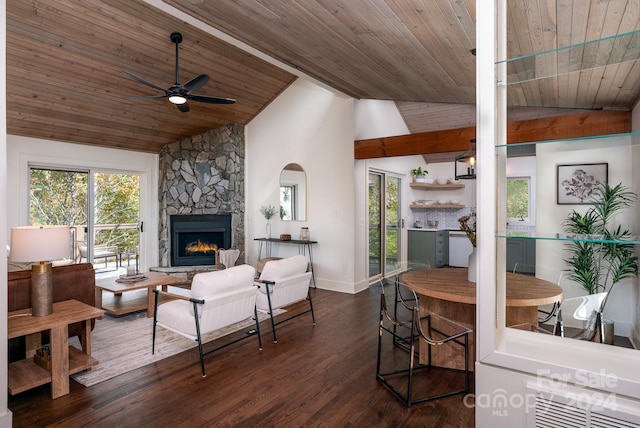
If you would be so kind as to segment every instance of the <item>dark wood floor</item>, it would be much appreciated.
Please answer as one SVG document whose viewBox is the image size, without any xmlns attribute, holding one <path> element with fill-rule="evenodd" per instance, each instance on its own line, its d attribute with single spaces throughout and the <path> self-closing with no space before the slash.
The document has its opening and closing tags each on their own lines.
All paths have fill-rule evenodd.
<svg viewBox="0 0 640 428">
<path fill-rule="evenodd" d="M 375 378 L 377 336 L 377 311 L 379 304 L 379 288 L 373 285 L 370 290 L 351 295 L 312 289 L 317 321 L 315 328 L 311 323 L 310 315 L 304 315 L 278 327 L 278 344 L 273 344 L 269 324 L 262 322 L 264 350 L 258 351 L 255 340 L 246 340 L 206 357 L 207 378 L 201 378 L 197 350 L 191 350 L 88 388 L 71 381 L 71 394 L 54 400 L 50 400 L 50 389 L 47 385 L 9 398 L 9 407 L 13 414 L 13 427 L 43 426 L 154 427 L 204 426 L 255 427 L 474 427 L 474 409 L 463 404 L 463 396 L 459 395 L 407 408 L 394 398 Z"/>
</svg>

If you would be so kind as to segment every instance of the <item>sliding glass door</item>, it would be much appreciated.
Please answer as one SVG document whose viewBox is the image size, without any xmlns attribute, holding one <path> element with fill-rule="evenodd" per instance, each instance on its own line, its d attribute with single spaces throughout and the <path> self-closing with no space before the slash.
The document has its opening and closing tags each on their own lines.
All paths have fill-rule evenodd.
<svg viewBox="0 0 640 428">
<path fill-rule="evenodd" d="M 30 224 L 49 225 L 66 225 L 71 228 L 72 238 L 72 247 L 69 251 L 75 262 L 96 262 L 96 268 L 118 268 L 122 262 L 135 264 L 140 256 L 139 249 L 141 224 L 139 220 L 140 188 L 140 176 L 126 173 L 99 172 L 57 169 L 42 167 L 30 167 L 30 189 L 29 210 Z"/>
<path fill-rule="evenodd" d="M 94 187 L 92 209 L 94 216 L 93 232 L 94 260 L 99 250 L 110 252 L 117 252 L 120 264 L 136 266 L 139 259 L 140 237 L 140 183 L 139 176 L 121 173 L 96 172 L 92 174 Z"/>
<path fill-rule="evenodd" d="M 401 178 L 393 174 L 370 170 L 368 184 L 368 212 L 369 222 L 368 233 L 369 275 L 370 281 L 379 277 L 386 277 L 397 273 L 401 268 L 403 256 L 402 251 L 402 233 L 403 222 L 401 214 Z"/>
</svg>

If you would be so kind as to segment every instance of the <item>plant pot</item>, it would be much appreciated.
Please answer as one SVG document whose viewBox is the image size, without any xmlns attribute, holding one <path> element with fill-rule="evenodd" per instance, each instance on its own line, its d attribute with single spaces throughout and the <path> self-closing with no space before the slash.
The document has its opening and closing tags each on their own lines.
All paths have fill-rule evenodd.
<svg viewBox="0 0 640 428">
<path fill-rule="evenodd" d="M 419 176 L 414 176 L 414 181 L 416 182 L 420 182 L 424 183 L 426 181 L 426 177 L 423 175 L 417 175 Z"/>
<path fill-rule="evenodd" d="M 614 321 L 609 319 L 603 318 L 602 320 L 602 324 L 601 324 L 604 335 L 604 343 L 606 344 L 613 345 L 614 343 Z"/>
</svg>

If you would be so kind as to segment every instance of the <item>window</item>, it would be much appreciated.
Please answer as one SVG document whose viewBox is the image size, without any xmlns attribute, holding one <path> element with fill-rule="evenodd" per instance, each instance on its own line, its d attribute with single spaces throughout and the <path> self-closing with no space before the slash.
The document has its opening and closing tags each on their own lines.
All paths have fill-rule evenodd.
<svg viewBox="0 0 640 428">
<path fill-rule="evenodd" d="M 280 185 L 280 216 L 281 220 L 298 220 L 296 210 L 293 208 L 297 206 L 297 185 Z"/>
<path fill-rule="evenodd" d="M 520 224 L 529 224 L 530 220 L 530 177 L 513 177 L 511 178 L 507 178 L 507 218 L 508 224 L 515 225 Z"/>
</svg>

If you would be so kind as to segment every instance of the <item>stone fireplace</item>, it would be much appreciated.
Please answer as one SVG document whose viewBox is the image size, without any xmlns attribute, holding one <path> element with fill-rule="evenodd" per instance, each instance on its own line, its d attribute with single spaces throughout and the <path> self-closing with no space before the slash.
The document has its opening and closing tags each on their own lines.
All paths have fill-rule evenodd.
<svg viewBox="0 0 640 428">
<path fill-rule="evenodd" d="M 208 254 L 183 254 L 186 250 L 178 248 L 177 259 L 172 256 L 174 245 L 181 247 L 198 239 L 197 232 L 204 232 L 205 241 L 212 240 L 219 248 L 240 250 L 240 255 L 237 263 L 244 263 L 245 258 L 244 243 L 244 214 L 245 204 L 244 181 L 244 126 L 237 124 L 232 124 L 166 145 L 160 152 L 159 167 L 159 209 L 159 251 L 160 267 L 166 267 L 192 265 L 216 264 L 215 255 L 210 251 L 203 251 Z M 175 242 L 172 230 L 172 219 L 184 219 L 192 216 L 196 222 L 207 217 L 211 219 L 224 219 L 224 232 L 220 231 L 220 224 L 206 226 L 201 223 L 195 225 L 183 224 L 183 242 Z"/>
</svg>

